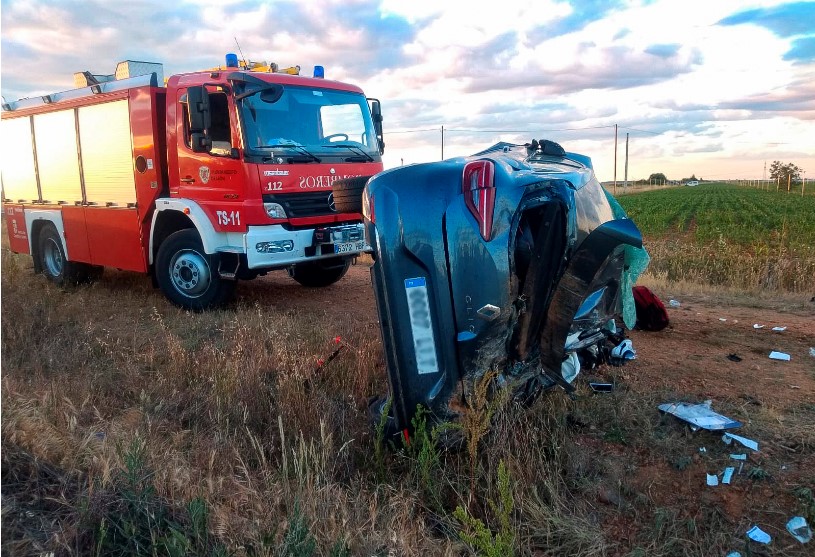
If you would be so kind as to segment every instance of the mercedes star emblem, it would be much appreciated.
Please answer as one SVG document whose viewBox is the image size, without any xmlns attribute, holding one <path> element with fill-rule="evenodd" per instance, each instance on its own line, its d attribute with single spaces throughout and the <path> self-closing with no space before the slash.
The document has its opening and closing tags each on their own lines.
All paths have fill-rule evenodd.
<svg viewBox="0 0 815 557">
<path fill-rule="evenodd" d="M 327 200 L 329 209 L 333 212 L 336 212 L 335 202 L 334 199 L 333 192 L 328 195 Z"/>
</svg>

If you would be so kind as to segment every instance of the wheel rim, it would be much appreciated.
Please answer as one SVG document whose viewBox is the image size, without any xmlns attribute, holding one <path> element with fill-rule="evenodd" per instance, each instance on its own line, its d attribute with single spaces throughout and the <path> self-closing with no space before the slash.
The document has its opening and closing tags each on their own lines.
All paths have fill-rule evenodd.
<svg viewBox="0 0 815 557">
<path fill-rule="evenodd" d="M 49 238 L 44 247 L 43 260 L 49 274 L 54 277 L 58 277 L 62 274 L 64 266 L 64 260 L 60 246 L 58 246 L 56 240 L 52 238 Z"/>
<path fill-rule="evenodd" d="M 200 253 L 190 250 L 184 250 L 177 253 L 172 259 L 170 263 L 170 276 L 174 287 L 183 295 L 192 298 L 201 297 L 207 290 L 210 283 L 210 269 L 207 260 Z"/>
</svg>

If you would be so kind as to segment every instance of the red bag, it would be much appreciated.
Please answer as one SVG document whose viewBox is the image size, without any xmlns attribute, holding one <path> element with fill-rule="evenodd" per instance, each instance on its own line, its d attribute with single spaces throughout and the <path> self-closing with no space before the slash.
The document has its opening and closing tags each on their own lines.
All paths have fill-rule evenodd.
<svg viewBox="0 0 815 557">
<path fill-rule="evenodd" d="M 669 325 L 669 320 L 667 312 L 664 305 L 658 297 L 645 286 L 636 286 L 632 288 L 635 303 L 637 320 L 637 328 L 648 331 L 660 331 Z"/>
</svg>

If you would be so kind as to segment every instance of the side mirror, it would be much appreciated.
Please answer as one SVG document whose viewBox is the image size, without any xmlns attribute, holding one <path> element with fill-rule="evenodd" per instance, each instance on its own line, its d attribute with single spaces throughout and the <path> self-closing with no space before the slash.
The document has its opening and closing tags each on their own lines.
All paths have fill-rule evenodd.
<svg viewBox="0 0 815 557">
<path fill-rule="evenodd" d="M 273 86 L 263 89 L 260 93 L 260 100 L 265 103 L 270 104 L 276 103 L 281 97 L 283 95 L 284 89 L 281 85 L 277 84 L 270 84 Z"/>
<path fill-rule="evenodd" d="M 383 120 L 380 101 L 378 99 L 370 98 L 368 100 L 372 116 L 373 123 L 377 139 L 380 154 L 384 154 L 385 143 L 384 142 L 383 128 L 382 124 Z"/>
<path fill-rule="evenodd" d="M 187 88 L 187 93 L 191 147 L 194 152 L 209 152 L 212 146 L 212 142 L 209 136 L 209 130 L 211 126 L 211 112 L 209 100 L 209 96 L 204 86 L 196 86 Z"/>
</svg>

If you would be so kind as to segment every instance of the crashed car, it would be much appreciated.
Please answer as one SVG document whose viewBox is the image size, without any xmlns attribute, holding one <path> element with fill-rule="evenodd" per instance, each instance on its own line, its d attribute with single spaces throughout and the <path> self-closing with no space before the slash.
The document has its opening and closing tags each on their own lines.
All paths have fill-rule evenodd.
<svg viewBox="0 0 815 557">
<path fill-rule="evenodd" d="M 619 338 L 621 320 L 633 327 L 636 316 L 630 287 L 648 263 L 639 230 L 597 180 L 589 157 L 563 151 L 555 142 L 534 140 L 525 146 L 503 143 L 469 157 L 401 167 L 383 172 L 366 181 L 361 201 L 368 243 L 373 247 L 372 275 L 390 386 L 390 404 L 381 399 L 371 407 L 375 423 L 388 407 L 387 431 L 411 433 L 411 420 L 420 404 L 438 422 L 455 420 L 480 380 L 489 374 L 496 384 L 528 399 L 546 389 L 559 386 L 570 393 L 581 366 L 595 365 L 609 352 L 609 338 Z M 338 193 L 350 198 L 347 188 Z"/>
</svg>

